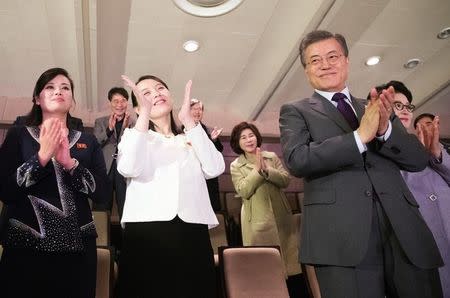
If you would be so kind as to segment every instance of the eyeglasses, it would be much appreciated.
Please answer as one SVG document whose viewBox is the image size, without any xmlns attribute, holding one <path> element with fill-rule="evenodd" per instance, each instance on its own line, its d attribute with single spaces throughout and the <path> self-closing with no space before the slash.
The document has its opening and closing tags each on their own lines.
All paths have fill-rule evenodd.
<svg viewBox="0 0 450 298">
<path fill-rule="evenodd" d="M 394 108 L 399 111 L 402 111 L 405 107 L 407 111 L 411 113 L 415 110 L 415 105 L 409 104 L 406 105 L 398 101 L 395 101 L 393 104 Z"/>
<path fill-rule="evenodd" d="M 393 104 L 394 108 L 399 111 L 402 111 L 405 107 L 407 111 L 412 113 L 415 109 L 415 105 L 409 104 L 406 105 L 398 101 L 395 101 Z"/>
<path fill-rule="evenodd" d="M 328 64 L 334 65 L 335 64 L 338 62 L 339 58 L 343 56 L 343 54 L 334 53 L 330 53 L 324 57 Z M 323 57 L 319 56 L 313 56 L 307 63 L 307 65 L 310 65 L 315 67 L 323 65 L 323 61 L 324 61 Z"/>
</svg>

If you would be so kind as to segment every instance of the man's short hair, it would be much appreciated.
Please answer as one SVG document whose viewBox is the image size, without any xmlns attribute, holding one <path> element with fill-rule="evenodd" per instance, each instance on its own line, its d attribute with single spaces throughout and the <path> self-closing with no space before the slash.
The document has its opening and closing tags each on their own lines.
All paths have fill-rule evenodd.
<svg viewBox="0 0 450 298">
<path fill-rule="evenodd" d="M 416 119 L 414 121 L 414 129 L 416 129 L 417 124 L 421 119 L 425 118 L 429 118 L 433 121 L 435 117 L 436 116 L 430 113 L 423 113 L 416 117 Z"/>
<path fill-rule="evenodd" d="M 116 94 L 120 94 L 121 95 L 128 101 L 129 97 L 129 95 L 125 88 L 119 87 L 114 87 L 110 89 L 108 93 L 108 100 L 111 101 L 113 96 Z"/>
<path fill-rule="evenodd" d="M 348 47 L 345 39 L 343 35 L 339 34 L 338 33 L 334 34 L 328 31 L 322 30 L 316 30 L 307 34 L 302 40 L 299 47 L 300 58 L 302 64 L 305 68 L 307 63 L 304 56 L 307 47 L 314 43 L 324 40 L 333 38 L 340 44 L 344 53 L 343 53 L 345 57 L 348 57 Z"/>
<path fill-rule="evenodd" d="M 195 104 L 199 104 L 202 110 L 204 110 L 204 107 L 203 102 L 195 98 L 192 98 L 190 102 L 190 107 L 194 106 Z"/>
<path fill-rule="evenodd" d="M 396 93 L 400 93 L 404 95 L 407 99 L 409 103 L 411 103 L 413 99 L 411 91 L 407 88 L 403 82 L 394 80 L 392 80 L 388 82 L 388 83 L 376 86 L 375 88 L 378 94 L 380 94 L 383 90 L 388 88 L 392 86 L 394 88 L 395 92 Z M 370 100 L 370 91 L 368 95 L 367 94 L 367 99 Z"/>
</svg>

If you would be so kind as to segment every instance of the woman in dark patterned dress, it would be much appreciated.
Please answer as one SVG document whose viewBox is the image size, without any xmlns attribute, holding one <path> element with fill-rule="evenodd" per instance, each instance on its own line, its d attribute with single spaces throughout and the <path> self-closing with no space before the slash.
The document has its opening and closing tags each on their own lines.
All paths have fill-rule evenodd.
<svg viewBox="0 0 450 298">
<path fill-rule="evenodd" d="M 88 198 L 95 200 L 99 199 L 105 186 L 106 176 L 105 164 L 101 149 L 94 136 L 67 128 L 67 115 L 74 102 L 73 93 L 73 83 L 66 70 L 59 68 L 53 68 L 44 72 L 37 81 L 33 94 L 33 106 L 27 118 L 26 126 L 11 127 L 0 149 L 0 198 L 8 207 L 8 225 L 1 239 L 4 249 L 0 264 L 1 297 L 94 297 L 96 282 L 96 232 L 89 205 Z"/>
</svg>

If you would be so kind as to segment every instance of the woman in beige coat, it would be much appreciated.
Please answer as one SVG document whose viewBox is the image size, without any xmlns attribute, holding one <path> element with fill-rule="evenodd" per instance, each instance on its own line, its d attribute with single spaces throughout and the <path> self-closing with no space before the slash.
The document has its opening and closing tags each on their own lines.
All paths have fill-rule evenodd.
<svg viewBox="0 0 450 298">
<path fill-rule="evenodd" d="M 242 122 L 233 128 L 230 140 L 230 144 L 233 150 L 240 156 L 231 163 L 230 167 L 233 183 L 237 193 L 243 200 L 241 219 L 243 244 L 247 246 L 258 245 L 276 245 L 280 246 L 285 268 L 286 275 L 294 275 L 300 273 L 300 267 L 298 261 L 297 230 L 293 224 L 291 209 L 285 195 L 281 189 L 288 186 L 290 178 L 288 172 L 284 169 L 280 160 L 275 153 L 260 150 L 262 139 L 256 126 L 246 122 Z"/>
</svg>

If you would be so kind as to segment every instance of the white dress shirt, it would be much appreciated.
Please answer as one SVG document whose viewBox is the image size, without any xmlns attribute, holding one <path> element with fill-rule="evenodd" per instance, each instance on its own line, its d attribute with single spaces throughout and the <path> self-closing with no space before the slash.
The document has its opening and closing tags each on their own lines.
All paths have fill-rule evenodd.
<svg viewBox="0 0 450 298">
<path fill-rule="evenodd" d="M 126 129 L 118 146 L 118 156 L 117 169 L 127 180 L 126 198 L 121 223 L 136 222 L 171 221 L 177 214 L 184 222 L 206 224 L 211 228 L 219 224 L 211 206 L 205 179 L 215 178 L 224 172 L 225 166 L 223 156 L 214 146 L 201 126 L 197 125 L 182 135 L 167 137 L 151 130 L 147 132 L 141 132 L 135 129 Z"/>
</svg>

